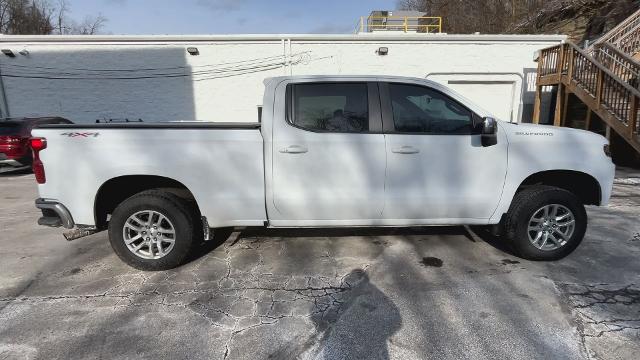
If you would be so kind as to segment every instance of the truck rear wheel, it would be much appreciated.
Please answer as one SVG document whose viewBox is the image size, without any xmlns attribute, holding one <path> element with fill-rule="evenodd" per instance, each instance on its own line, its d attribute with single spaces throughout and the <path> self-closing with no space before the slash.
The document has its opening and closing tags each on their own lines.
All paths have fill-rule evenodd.
<svg viewBox="0 0 640 360">
<path fill-rule="evenodd" d="M 572 252 L 582 241 L 586 230 L 587 222 L 587 216 L 584 206 L 574 194 L 561 188 L 538 185 L 526 189 L 516 194 L 505 220 L 504 229 L 505 238 L 517 255 L 530 260 L 555 260 L 563 258 Z"/>
<path fill-rule="evenodd" d="M 190 211 L 188 204 L 182 199 L 171 193 L 156 190 L 152 190 L 137 194 L 125 200 L 114 210 L 109 223 L 109 239 L 112 247 L 119 258 L 132 267 L 142 270 L 166 270 L 179 266 L 186 260 L 195 241 L 195 231 L 193 211 Z"/>
</svg>

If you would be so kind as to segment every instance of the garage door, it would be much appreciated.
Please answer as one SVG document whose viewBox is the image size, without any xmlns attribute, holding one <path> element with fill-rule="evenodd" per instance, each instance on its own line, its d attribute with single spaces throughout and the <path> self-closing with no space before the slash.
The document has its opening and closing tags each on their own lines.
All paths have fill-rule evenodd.
<svg viewBox="0 0 640 360">
<path fill-rule="evenodd" d="M 449 87 L 495 115 L 500 119 L 507 121 L 515 121 L 514 100 L 516 84 L 514 81 L 485 81 L 463 80 L 450 80 L 446 83 Z"/>
</svg>

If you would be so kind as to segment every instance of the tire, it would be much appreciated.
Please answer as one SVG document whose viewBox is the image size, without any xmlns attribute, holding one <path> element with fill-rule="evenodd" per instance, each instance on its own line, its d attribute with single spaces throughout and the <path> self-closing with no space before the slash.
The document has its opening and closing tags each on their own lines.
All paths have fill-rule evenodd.
<svg viewBox="0 0 640 360">
<path fill-rule="evenodd" d="M 197 243 L 199 226 L 195 226 L 197 219 L 195 212 L 186 201 L 173 194 L 157 190 L 150 190 L 135 195 L 125 200 L 116 207 L 111 217 L 108 229 L 111 246 L 120 259 L 136 269 L 148 271 L 168 270 L 183 264 L 190 254 L 191 250 Z M 144 227 L 154 224 L 148 222 L 149 214 L 153 214 L 152 219 L 160 230 L 153 230 L 153 225 L 148 230 Z M 138 237 L 128 245 L 125 241 Z M 160 221 L 160 215 L 165 218 Z M 169 232 L 173 228 L 173 235 Z M 137 251 L 133 250 L 141 245 Z M 131 226 L 138 228 L 135 231 Z M 162 256 L 162 251 L 167 252 Z"/>
<path fill-rule="evenodd" d="M 529 260 L 540 260 L 547 261 L 560 259 L 573 252 L 582 241 L 586 231 L 587 221 L 587 216 L 584 206 L 575 195 L 570 192 L 560 188 L 550 186 L 536 185 L 517 193 L 505 218 L 504 229 L 504 235 L 505 239 L 516 255 Z M 572 232 L 570 231 L 571 223 L 568 211 L 574 219 Z M 544 208 L 549 209 L 546 217 Z M 557 216 L 553 216 L 554 208 Z M 542 221 L 546 218 L 551 219 Z"/>
</svg>

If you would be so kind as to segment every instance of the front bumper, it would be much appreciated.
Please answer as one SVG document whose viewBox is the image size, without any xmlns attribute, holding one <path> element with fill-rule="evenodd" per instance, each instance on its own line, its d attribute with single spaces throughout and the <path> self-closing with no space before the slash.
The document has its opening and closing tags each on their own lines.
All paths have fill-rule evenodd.
<svg viewBox="0 0 640 360">
<path fill-rule="evenodd" d="M 71 215 L 67 208 L 62 204 L 56 201 L 39 198 L 35 200 L 36 207 L 42 211 L 43 216 L 38 219 L 38 224 L 40 225 L 54 227 L 63 227 L 69 229 L 74 228 L 75 224 Z"/>
</svg>

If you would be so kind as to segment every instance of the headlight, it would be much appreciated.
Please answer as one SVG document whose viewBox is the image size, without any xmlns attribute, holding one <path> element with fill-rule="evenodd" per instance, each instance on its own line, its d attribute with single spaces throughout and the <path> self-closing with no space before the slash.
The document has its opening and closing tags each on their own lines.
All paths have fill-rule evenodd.
<svg viewBox="0 0 640 360">
<path fill-rule="evenodd" d="M 611 158 L 610 144 L 606 144 L 603 146 L 603 150 L 606 156 Z"/>
</svg>

